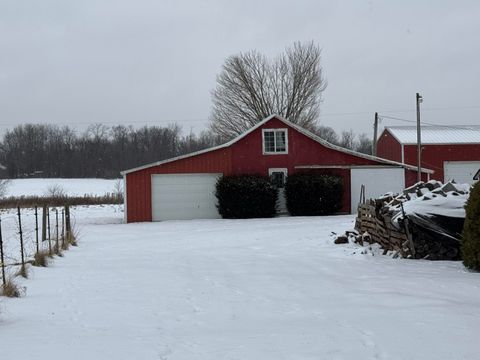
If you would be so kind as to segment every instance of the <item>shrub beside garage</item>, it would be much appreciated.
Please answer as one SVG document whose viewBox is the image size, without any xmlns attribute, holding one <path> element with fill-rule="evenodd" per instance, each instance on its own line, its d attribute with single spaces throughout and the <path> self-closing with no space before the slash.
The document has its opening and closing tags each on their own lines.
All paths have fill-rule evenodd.
<svg viewBox="0 0 480 360">
<path fill-rule="evenodd" d="M 285 190 L 288 211 L 293 216 L 305 216 L 326 215 L 333 214 L 341 210 L 343 197 L 343 182 L 342 178 L 338 176 L 324 175 L 305 173 L 297 173 L 289 176 L 286 183 Z"/>
<path fill-rule="evenodd" d="M 275 216 L 276 212 L 277 190 L 268 177 L 257 175 L 233 175 L 231 176 L 223 176 L 216 182 L 216 196 L 218 200 L 218 211 L 223 218 L 262 218 Z"/>
<path fill-rule="evenodd" d="M 470 192 L 470 194 L 465 207 L 466 215 L 462 234 L 461 247 L 462 258 L 465 267 L 476 271 L 480 271 L 480 181 L 473 186 Z"/>
</svg>

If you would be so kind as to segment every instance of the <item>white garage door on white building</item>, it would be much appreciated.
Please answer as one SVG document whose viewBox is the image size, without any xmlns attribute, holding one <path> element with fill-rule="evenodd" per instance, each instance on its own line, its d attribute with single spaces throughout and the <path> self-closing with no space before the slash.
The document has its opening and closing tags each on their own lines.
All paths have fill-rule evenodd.
<svg viewBox="0 0 480 360">
<path fill-rule="evenodd" d="M 205 219 L 220 218 L 216 205 L 217 203 L 215 195 L 215 185 L 218 179 L 223 174 L 156 174 L 152 175 L 151 183 L 152 189 L 152 221 L 195 219 Z"/>
<path fill-rule="evenodd" d="M 473 179 L 474 176 L 480 168 L 480 161 L 444 161 L 444 180 L 445 182 L 454 180 L 457 183 L 464 183 L 473 184 L 474 180 Z"/>
<path fill-rule="evenodd" d="M 366 168 L 351 168 L 351 212 L 356 214 L 358 205 L 360 201 L 361 189 L 363 184 L 365 187 L 365 197 L 366 199 L 378 197 L 388 192 L 401 192 L 405 187 L 405 169 L 397 167 L 370 167 Z"/>
</svg>

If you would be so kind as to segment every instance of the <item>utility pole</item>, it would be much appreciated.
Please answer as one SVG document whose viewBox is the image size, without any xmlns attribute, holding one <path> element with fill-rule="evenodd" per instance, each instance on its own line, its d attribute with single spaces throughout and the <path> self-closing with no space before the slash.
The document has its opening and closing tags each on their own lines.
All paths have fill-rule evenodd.
<svg viewBox="0 0 480 360">
<path fill-rule="evenodd" d="M 421 134 L 420 115 L 420 105 L 423 101 L 423 97 L 418 93 L 416 93 L 416 103 L 417 125 L 417 182 L 421 182 Z"/>
<path fill-rule="evenodd" d="M 373 156 L 377 156 L 377 140 L 378 122 L 378 113 L 376 112 L 375 111 L 374 129 L 374 133 L 372 145 L 372 154 Z"/>
</svg>

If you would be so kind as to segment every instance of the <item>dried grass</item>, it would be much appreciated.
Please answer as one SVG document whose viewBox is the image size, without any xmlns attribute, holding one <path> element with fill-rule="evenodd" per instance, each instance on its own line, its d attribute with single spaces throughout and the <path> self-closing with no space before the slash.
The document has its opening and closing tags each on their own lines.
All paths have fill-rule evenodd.
<svg viewBox="0 0 480 360">
<path fill-rule="evenodd" d="M 46 250 L 42 250 L 36 253 L 35 253 L 34 257 L 33 266 L 42 267 L 47 267 L 49 264 L 49 259 L 50 255 L 48 251 Z"/>
<path fill-rule="evenodd" d="M 80 232 L 73 223 L 71 226 L 71 231 L 66 233 L 65 242 L 72 246 L 78 246 L 78 240 L 80 237 Z"/>
<path fill-rule="evenodd" d="M 62 241 L 61 245 L 61 249 L 64 251 L 69 250 L 70 244 L 70 243 L 66 238 L 66 236 Z"/>
<path fill-rule="evenodd" d="M 28 270 L 27 265 L 21 265 L 20 268 L 16 274 L 16 276 L 20 276 L 26 279 L 27 279 L 29 275 L 29 271 Z"/>
<path fill-rule="evenodd" d="M 7 279 L 5 283 L 1 285 L 0 286 L 0 295 L 3 296 L 13 298 L 18 298 L 22 296 L 23 295 L 22 288 L 21 288 L 10 279 Z"/>
<path fill-rule="evenodd" d="M 82 205 L 92 205 L 115 204 L 123 204 L 123 194 L 113 193 L 108 193 L 103 196 L 94 196 L 90 195 L 78 196 L 69 196 L 58 194 L 54 196 L 30 196 L 10 197 L 0 198 L 0 208 L 15 208 L 18 206 L 24 208 L 32 208 L 36 206 L 40 207 L 44 205 L 52 207 L 59 207 L 67 204 L 71 206 Z"/>
<path fill-rule="evenodd" d="M 61 251 L 61 247 L 59 243 L 55 243 L 53 247 L 53 253 L 56 255 L 60 257 L 63 257 L 63 255 Z"/>
</svg>

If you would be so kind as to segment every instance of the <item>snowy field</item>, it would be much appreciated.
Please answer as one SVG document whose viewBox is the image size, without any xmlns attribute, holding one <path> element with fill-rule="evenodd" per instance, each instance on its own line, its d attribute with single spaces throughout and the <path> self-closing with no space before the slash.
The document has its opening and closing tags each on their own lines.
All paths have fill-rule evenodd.
<svg viewBox="0 0 480 360">
<path fill-rule="evenodd" d="M 93 178 L 81 179 L 50 178 L 50 179 L 33 178 L 29 179 L 13 179 L 9 181 L 5 196 L 40 196 L 49 195 L 52 189 L 59 190 L 70 196 L 82 196 L 87 195 L 102 196 L 108 193 L 113 193 L 123 188 L 123 183 L 121 179 L 97 179 Z M 19 262 L 21 257 L 20 253 L 19 230 L 17 213 L 16 209 L 0 209 L 0 215 L 4 245 L 6 256 L 5 263 L 9 264 Z M 89 223 L 97 221 L 112 222 L 112 216 L 118 219 L 123 213 L 123 206 L 115 205 L 106 205 L 102 206 L 77 206 L 72 209 L 72 222 L 75 226 L 78 221 L 79 229 L 84 222 Z M 21 216 L 23 236 L 26 259 L 32 259 L 36 248 L 35 239 L 35 222 L 34 209 L 25 208 L 21 210 Z M 55 240 L 56 236 L 55 221 L 55 208 L 51 207 L 50 211 L 51 239 Z M 58 207 L 59 223 L 61 228 L 61 214 L 62 208 Z M 38 208 L 38 220 L 41 224 L 42 210 Z M 48 242 L 44 242 L 39 248 L 48 248 Z M 6 272 L 15 272 L 16 268 L 9 268 Z"/>
<path fill-rule="evenodd" d="M 117 179 L 68 179 L 60 178 L 42 179 L 33 178 L 29 179 L 14 179 L 10 181 L 7 190 L 6 196 L 30 196 L 35 195 L 40 196 L 47 195 L 50 189 L 58 185 L 63 190 L 65 194 L 71 196 L 96 195 L 101 196 L 107 193 L 112 193 L 116 191 L 116 187 Z"/>
<path fill-rule="evenodd" d="M 334 246 L 331 231 L 339 233 L 353 227 L 353 216 L 235 220 L 168 221 L 160 223 L 121 224 L 123 213 L 113 206 L 92 207 L 77 208 L 75 216 L 81 232 L 80 246 L 69 251 L 49 268 L 32 270 L 32 278 L 21 282 L 27 288 L 25 297 L 20 299 L 0 299 L 0 346 L 2 359 L 186 359 L 356 359 L 478 359 L 480 351 L 480 274 L 467 272 L 460 262 L 434 262 L 393 259 L 351 244 Z"/>
</svg>

